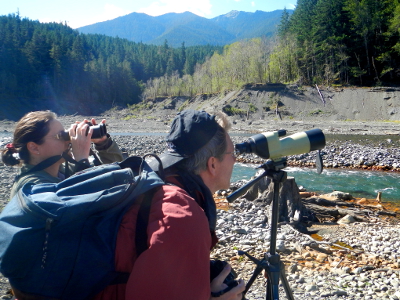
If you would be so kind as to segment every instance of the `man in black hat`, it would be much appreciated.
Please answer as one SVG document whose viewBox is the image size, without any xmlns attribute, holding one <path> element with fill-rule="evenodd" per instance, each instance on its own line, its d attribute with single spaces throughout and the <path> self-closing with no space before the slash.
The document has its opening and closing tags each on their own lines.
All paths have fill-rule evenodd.
<svg viewBox="0 0 400 300">
<path fill-rule="evenodd" d="M 224 113 L 211 115 L 203 111 L 185 110 L 177 115 L 173 121 L 167 140 L 168 150 L 160 156 L 165 173 L 167 184 L 155 193 L 152 199 L 147 229 L 148 239 L 148 248 L 136 258 L 135 227 L 139 209 L 139 204 L 134 205 L 124 217 L 119 230 L 116 251 L 116 271 L 131 273 L 127 283 L 110 286 L 94 299 L 157 300 L 207 300 L 211 299 L 228 300 L 240 300 L 245 287 L 243 280 L 238 280 L 238 285 L 229 290 L 223 282 L 232 269 L 228 264 L 214 280 L 210 281 L 210 249 L 214 247 L 218 240 L 215 234 L 216 220 L 216 206 L 212 194 L 218 190 L 229 188 L 235 157 L 234 146 L 227 132 L 231 126 Z"/>
</svg>

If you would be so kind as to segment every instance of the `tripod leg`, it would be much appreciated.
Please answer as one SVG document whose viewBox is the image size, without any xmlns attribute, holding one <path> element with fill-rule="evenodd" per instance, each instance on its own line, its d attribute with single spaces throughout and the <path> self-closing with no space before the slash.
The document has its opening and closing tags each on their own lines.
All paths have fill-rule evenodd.
<svg viewBox="0 0 400 300">
<path fill-rule="evenodd" d="M 279 280 L 278 283 L 271 284 L 271 287 L 272 291 L 271 289 L 272 300 L 279 300 Z"/>
<path fill-rule="evenodd" d="M 281 261 L 281 267 L 280 278 L 282 282 L 282 284 L 284 288 L 286 295 L 288 299 L 289 300 L 294 300 L 294 297 L 291 289 L 289 285 L 288 281 L 286 277 L 284 265 Z"/>
<path fill-rule="evenodd" d="M 257 266 L 253 273 L 252 277 L 251 277 L 246 285 L 246 287 L 243 293 L 243 299 L 245 299 L 245 296 L 248 291 L 255 280 L 260 273 L 262 272 L 263 268 L 262 266 Z"/>
<path fill-rule="evenodd" d="M 266 300 L 271 300 L 273 299 L 272 290 L 272 283 L 271 281 L 272 275 L 269 269 L 267 267 L 266 271 L 267 277 L 266 294 Z"/>
<path fill-rule="evenodd" d="M 279 298 L 279 285 L 271 283 L 270 277 L 268 277 L 266 291 L 266 300 L 278 300 Z M 286 294 L 288 300 L 294 300 L 294 297 L 291 289 L 288 283 L 284 270 L 280 273 L 280 278 Z M 268 271 L 268 276 L 272 275 Z"/>
<path fill-rule="evenodd" d="M 268 279 L 267 283 L 266 298 L 266 300 L 279 300 L 279 285 L 273 285 Z"/>
<path fill-rule="evenodd" d="M 267 279 L 266 298 L 268 300 L 278 300 L 279 298 L 279 284 L 280 274 L 281 274 L 278 266 L 269 264 L 266 268 L 266 272 L 268 277 Z"/>
</svg>

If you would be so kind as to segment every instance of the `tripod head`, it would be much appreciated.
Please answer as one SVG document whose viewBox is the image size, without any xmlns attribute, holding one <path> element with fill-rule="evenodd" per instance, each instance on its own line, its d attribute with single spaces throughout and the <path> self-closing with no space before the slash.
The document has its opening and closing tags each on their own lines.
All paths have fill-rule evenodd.
<svg viewBox="0 0 400 300">
<path fill-rule="evenodd" d="M 285 181 L 287 177 L 286 172 L 282 171 L 287 165 L 287 160 L 285 157 L 276 161 L 272 160 L 269 160 L 263 164 L 256 168 L 259 169 L 264 169 L 263 173 L 247 183 L 237 190 L 229 195 L 226 199 L 230 203 L 244 195 L 247 191 L 250 188 L 254 185 L 264 177 L 269 177 L 272 179 L 276 178 L 281 182 Z M 278 176 L 282 176 L 282 178 L 276 177 Z"/>
</svg>

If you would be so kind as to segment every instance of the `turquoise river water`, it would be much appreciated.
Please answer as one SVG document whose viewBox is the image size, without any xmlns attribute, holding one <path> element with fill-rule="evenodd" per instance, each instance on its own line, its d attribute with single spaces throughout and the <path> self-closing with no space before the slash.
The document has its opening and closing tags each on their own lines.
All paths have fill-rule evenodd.
<svg viewBox="0 0 400 300">
<path fill-rule="evenodd" d="M 395 203 L 400 204 L 400 173 L 395 173 L 368 171 L 361 171 L 337 169 L 324 169 L 322 173 L 318 174 L 315 169 L 299 168 L 288 167 L 284 169 L 288 175 L 294 177 L 298 186 L 303 186 L 306 190 L 321 193 L 329 193 L 335 190 L 349 193 L 354 197 L 364 197 L 370 199 L 375 199 L 379 191 L 382 192 L 382 200 Z M 234 182 L 243 179 L 248 180 L 255 175 L 257 166 L 253 165 L 236 163 L 234 169 L 231 182 Z"/>
</svg>

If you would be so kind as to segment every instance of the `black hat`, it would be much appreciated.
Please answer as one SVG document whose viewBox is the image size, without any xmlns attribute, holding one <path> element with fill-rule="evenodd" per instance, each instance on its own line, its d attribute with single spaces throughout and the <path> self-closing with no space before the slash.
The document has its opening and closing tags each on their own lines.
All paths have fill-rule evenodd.
<svg viewBox="0 0 400 300">
<path fill-rule="evenodd" d="M 168 146 L 168 150 L 160 156 L 164 168 L 167 168 L 177 163 L 186 158 L 190 157 L 210 141 L 220 127 L 213 116 L 204 111 L 189 110 L 185 110 L 179 113 L 178 113 L 172 123 L 170 131 L 166 139 Z"/>
</svg>

